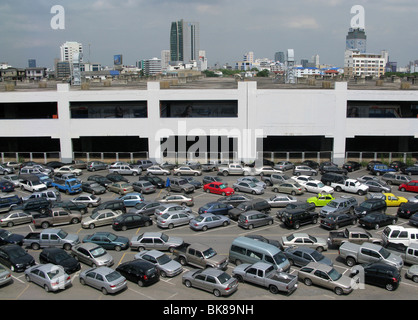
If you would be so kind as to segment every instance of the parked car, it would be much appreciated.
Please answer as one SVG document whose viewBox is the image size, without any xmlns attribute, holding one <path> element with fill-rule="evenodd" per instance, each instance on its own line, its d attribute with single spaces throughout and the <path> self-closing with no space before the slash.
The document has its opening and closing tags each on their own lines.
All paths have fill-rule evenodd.
<svg viewBox="0 0 418 320">
<path fill-rule="evenodd" d="M 22 245 L 23 243 L 24 236 L 19 234 L 13 233 L 9 231 L 4 229 L 0 229 L 0 246 L 2 245 L 9 244 L 13 244 Z"/>
<path fill-rule="evenodd" d="M 378 164 L 382 164 L 382 162 L 381 161 L 373 160 L 374 161 L 369 161 L 366 167 L 367 167 L 367 170 L 370 171 L 374 166 L 374 165 Z"/>
<path fill-rule="evenodd" d="M 13 280 L 11 272 L 4 266 L 0 264 L 0 287 L 6 286 L 7 284 L 12 283 L 13 283 Z"/>
<path fill-rule="evenodd" d="M 235 207 L 231 206 L 233 205 L 222 203 L 223 202 L 218 202 L 214 201 L 216 202 L 210 202 L 204 205 L 198 209 L 198 213 L 200 214 L 209 213 L 216 215 L 227 215 L 229 210 Z"/>
<path fill-rule="evenodd" d="M 71 248 L 71 254 L 76 260 L 88 265 L 92 266 L 93 268 L 101 266 L 112 266 L 114 263 L 114 259 L 104 248 L 99 245 L 92 243 L 81 243 L 76 245 Z"/>
<path fill-rule="evenodd" d="M 171 252 L 177 247 L 183 244 L 183 239 L 179 237 L 168 236 L 168 235 L 162 232 L 146 232 L 139 235 L 135 235 L 131 238 L 130 242 L 130 246 L 132 250 L 138 250 L 138 251 L 155 249 L 160 251 L 162 250 L 166 251 L 167 250 Z"/>
<path fill-rule="evenodd" d="M 127 283 L 126 278 L 117 271 L 105 266 L 101 267 L 88 269 L 81 272 L 79 276 L 79 280 L 82 285 L 88 285 L 96 289 L 100 290 L 104 295 L 111 294 L 127 289 Z"/>
<path fill-rule="evenodd" d="M 132 214 L 141 214 L 145 216 L 149 216 L 154 215 L 155 210 L 160 206 L 161 206 L 161 203 L 157 201 L 146 201 L 146 200 L 142 202 L 137 204 L 133 207 L 129 209 L 127 213 Z"/>
<path fill-rule="evenodd" d="M 254 177 L 244 176 L 246 177 L 241 177 L 237 179 L 237 183 L 242 182 L 253 183 L 259 187 L 265 189 L 267 185 L 266 184 L 264 181 L 260 181 L 260 180 Z"/>
<path fill-rule="evenodd" d="M 187 182 L 195 187 L 195 189 L 201 188 L 203 185 L 204 184 L 200 181 L 199 181 L 192 177 L 184 177 L 184 178 Z"/>
<path fill-rule="evenodd" d="M 141 259 L 147 261 L 151 263 L 158 269 L 160 276 L 164 278 L 169 277 L 173 277 L 183 272 L 183 268 L 181 264 L 177 261 L 172 259 L 166 254 L 160 251 L 156 250 L 145 250 L 138 253 L 133 257 L 136 259 Z"/>
<path fill-rule="evenodd" d="M 416 166 L 413 166 L 401 168 L 402 173 L 406 174 L 410 176 L 413 175 L 418 175 L 418 166 L 414 165 Z"/>
<path fill-rule="evenodd" d="M 369 192 L 391 192 L 391 186 L 389 185 L 385 182 L 377 180 L 368 180 L 363 182 L 364 184 L 365 185 L 369 187 Z"/>
<path fill-rule="evenodd" d="M 111 184 L 112 184 L 112 181 L 105 177 L 100 175 L 92 175 L 87 178 L 87 181 L 92 181 L 96 182 L 102 186 L 106 187 Z"/>
<path fill-rule="evenodd" d="M 194 230 L 200 230 L 205 231 L 210 228 L 214 228 L 222 226 L 226 226 L 230 224 L 230 220 L 228 217 L 221 215 L 215 215 L 211 213 L 203 213 L 194 218 L 189 221 L 189 227 Z"/>
<path fill-rule="evenodd" d="M 64 268 L 64 270 L 67 274 L 71 274 L 76 272 L 80 270 L 81 268 L 80 262 L 78 261 L 71 255 L 61 248 L 49 247 L 45 247 L 39 255 L 39 259 L 40 263 L 44 264 L 51 263 L 55 265 L 59 265 Z"/>
<path fill-rule="evenodd" d="M 193 169 L 187 166 L 181 166 L 177 168 L 176 167 L 173 171 L 173 174 L 176 175 L 180 176 L 183 175 L 189 175 L 198 176 L 202 175 L 202 171 L 197 169 Z"/>
<path fill-rule="evenodd" d="M 163 204 L 178 204 L 185 205 L 189 206 L 189 207 L 194 205 L 194 202 L 193 197 L 182 194 L 174 195 L 167 194 L 161 198 L 155 199 L 159 202 Z"/>
<path fill-rule="evenodd" d="M 193 287 L 213 293 L 217 297 L 222 296 L 226 296 L 230 295 L 237 290 L 238 286 L 238 280 L 232 277 L 224 271 L 218 269 L 212 268 L 208 268 L 204 269 L 193 269 L 185 273 L 182 277 L 182 282 L 185 286 L 190 288 Z"/>
<path fill-rule="evenodd" d="M 320 215 L 321 217 L 325 217 L 330 213 L 352 213 L 354 212 L 354 208 L 358 205 L 357 199 L 353 197 L 346 196 L 342 196 L 331 201 L 325 206 L 320 210 Z"/>
<path fill-rule="evenodd" d="M 107 190 L 110 191 L 123 195 L 134 192 L 134 190 L 131 184 L 124 182 L 115 182 L 117 183 L 113 183 L 107 186 Z"/>
<path fill-rule="evenodd" d="M 313 181 L 309 181 L 303 184 L 303 186 L 307 192 L 310 192 L 318 194 L 318 193 L 329 194 L 333 194 L 334 190 L 335 189 L 331 187 L 326 185 L 320 181 L 319 180 L 315 180 Z"/>
<path fill-rule="evenodd" d="M 351 271 L 350 277 L 353 277 L 361 273 L 361 280 L 368 284 L 377 286 L 382 287 L 389 291 L 393 291 L 397 289 L 400 283 L 401 279 L 401 275 L 397 268 L 386 264 L 377 262 L 377 263 L 364 264 L 360 266 L 354 266 Z"/>
<path fill-rule="evenodd" d="M 106 178 L 113 182 L 129 182 L 129 179 L 128 179 L 120 174 L 118 173 L 113 172 L 106 175 Z"/>
<path fill-rule="evenodd" d="M 144 194 L 147 194 L 156 192 L 156 186 L 154 186 L 151 182 L 147 181 L 145 181 L 139 180 L 141 181 L 136 181 L 132 183 L 133 190 Z"/>
<path fill-rule="evenodd" d="M 112 225 L 113 230 L 119 231 L 126 231 L 127 229 L 143 227 L 147 227 L 153 224 L 152 219 L 148 216 L 141 214 L 130 213 L 126 213 L 126 214 L 121 215 L 114 219 Z"/>
<path fill-rule="evenodd" d="M 272 225 L 274 221 L 272 217 L 266 214 L 259 211 L 253 210 L 251 210 L 240 214 L 238 218 L 238 226 L 239 226 L 246 229 L 253 229 L 254 227 L 258 227 L 266 225 Z"/>
<path fill-rule="evenodd" d="M 385 213 L 387 208 L 386 202 L 382 199 L 381 199 L 373 198 L 375 199 L 370 199 L 363 201 L 360 205 L 355 207 L 354 210 L 354 214 L 358 217 L 362 217 L 372 212 L 378 212 Z"/>
<path fill-rule="evenodd" d="M 192 210 L 188 207 L 180 204 L 172 203 L 169 203 L 165 204 L 161 204 L 156 208 L 154 212 L 154 215 L 157 219 L 157 217 L 162 215 L 166 213 L 184 213 L 182 212 L 192 213 Z"/>
<path fill-rule="evenodd" d="M 82 218 L 81 225 L 84 228 L 88 228 L 92 229 L 99 226 L 110 225 L 114 222 L 112 221 L 123 213 L 122 212 L 110 210 L 111 209 L 102 209 L 104 210 L 100 210 L 93 213 L 89 216 L 85 217 Z"/>
<path fill-rule="evenodd" d="M 318 169 L 319 167 L 319 163 L 315 162 L 317 161 L 310 160 L 306 160 L 302 162 L 301 165 L 310 167 L 314 169 Z"/>
<path fill-rule="evenodd" d="M 73 201 L 71 202 L 84 204 L 88 207 L 97 207 L 101 202 L 101 198 L 96 196 L 92 194 L 82 194 L 70 200 Z"/>
<path fill-rule="evenodd" d="M 321 263 L 329 266 L 333 266 L 333 262 L 329 258 L 325 256 L 321 253 L 314 249 L 305 247 L 289 247 L 284 250 L 284 253 L 290 264 L 296 266 L 301 267 L 305 266 L 311 262 Z"/>
<path fill-rule="evenodd" d="M 253 197 L 249 195 L 245 194 L 233 194 L 231 195 L 219 198 L 218 201 L 222 203 L 232 205 L 233 207 L 237 207 L 240 204 L 244 202 L 253 200 Z"/>
<path fill-rule="evenodd" d="M 206 184 L 202 187 L 205 192 L 217 194 L 224 196 L 228 196 L 234 194 L 235 192 L 233 188 L 227 187 L 224 183 L 220 182 L 213 182 Z"/>
<path fill-rule="evenodd" d="M 264 188 L 258 185 L 253 182 L 240 181 L 238 182 L 233 184 L 233 188 L 235 192 L 244 192 L 254 194 L 263 194 L 264 192 Z"/>
<path fill-rule="evenodd" d="M 124 195 L 117 198 L 117 200 L 121 200 L 123 201 L 125 206 L 128 207 L 132 207 L 139 203 L 143 202 L 145 200 L 143 195 L 140 193 L 136 192 L 133 192 L 125 194 Z"/>
<path fill-rule="evenodd" d="M 153 161 L 149 160 L 137 160 L 136 164 L 140 167 L 142 168 L 142 170 L 146 169 L 151 166 L 154 165 Z"/>
<path fill-rule="evenodd" d="M 288 195 L 279 193 L 272 196 L 268 199 L 266 199 L 269 204 L 272 208 L 282 207 L 286 207 L 289 203 L 292 203 L 297 202 L 297 199 L 293 196 Z"/>
<path fill-rule="evenodd" d="M 401 184 L 398 189 L 403 192 L 407 191 L 410 192 L 418 192 L 418 180 L 413 180 L 409 182 L 404 184 Z"/>
<path fill-rule="evenodd" d="M 140 181 L 147 181 L 154 185 L 156 188 L 160 189 L 165 188 L 166 184 L 166 181 L 157 176 L 153 176 L 152 174 L 150 175 L 146 175 L 142 177 L 140 177 Z"/>
<path fill-rule="evenodd" d="M 116 164 L 108 167 L 109 174 L 110 173 L 111 173 L 123 175 L 129 175 L 136 176 L 141 174 L 142 170 L 140 167 L 135 167 L 128 164 L 129 165 L 123 164 Z"/>
<path fill-rule="evenodd" d="M 288 161 L 280 161 L 276 163 L 273 168 L 277 170 L 283 171 L 292 170 L 295 166 L 292 162 Z"/>
<path fill-rule="evenodd" d="M 312 262 L 307 265 L 301 268 L 298 272 L 298 279 L 306 285 L 311 286 L 312 284 L 324 287 L 333 290 L 337 295 L 348 294 L 353 291 L 353 282 L 351 278 L 340 273 L 333 267 L 320 263 Z"/>
<path fill-rule="evenodd" d="M 407 166 L 407 164 L 401 161 L 395 160 L 396 161 L 392 161 L 389 165 L 389 167 L 390 167 L 396 170 L 396 171 L 400 171 L 402 168 L 406 168 Z"/>
<path fill-rule="evenodd" d="M 59 207 L 63 208 L 67 210 L 73 211 L 77 211 L 81 213 L 82 214 L 84 214 L 88 212 L 88 209 L 86 204 L 73 202 L 70 200 L 66 201 L 56 201 L 51 203 L 50 206 L 51 208 L 55 208 Z"/>
<path fill-rule="evenodd" d="M 35 259 L 20 246 L 15 244 L 7 244 L 0 247 L 0 263 L 5 266 L 9 268 L 13 272 L 23 272 L 27 268 L 36 264 Z"/>
<path fill-rule="evenodd" d="M 105 163 L 101 161 L 91 161 L 87 163 L 87 170 L 90 171 L 94 172 L 98 170 L 106 170 L 108 167 L 109 166 Z"/>
<path fill-rule="evenodd" d="M 0 180 L 0 191 L 3 192 L 11 192 L 15 190 L 15 185 L 13 183 L 6 180 Z"/>
<path fill-rule="evenodd" d="M 382 175 L 381 180 L 386 182 L 389 186 L 391 184 L 395 185 L 399 185 L 403 184 L 408 183 L 411 181 L 411 178 L 408 176 L 401 174 L 393 172 L 389 172 Z"/>
<path fill-rule="evenodd" d="M 30 267 L 24 271 L 27 282 L 32 282 L 44 288 L 46 292 L 54 292 L 65 289 L 71 285 L 71 278 L 65 271 L 63 267 L 49 263 L 47 264 L 41 264 Z"/>
<path fill-rule="evenodd" d="M 324 227 L 328 229 L 333 229 L 337 230 L 341 227 L 349 225 L 353 225 L 357 224 L 357 217 L 353 215 L 344 213 L 331 213 L 326 216 L 326 217 L 321 219 L 320 223 L 322 227 Z"/>
<path fill-rule="evenodd" d="M 294 233 L 287 236 L 282 236 L 281 239 L 282 244 L 284 248 L 290 247 L 293 246 L 299 246 L 308 247 L 316 250 L 320 252 L 321 252 L 328 249 L 328 245 L 326 240 L 322 238 L 316 237 L 313 236 L 306 233 Z"/>
<path fill-rule="evenodd" d="M 384 164 L 375 164 L 375 165 L 371 167 L 370 172 L 372 174 L 379 176 L 389 172 L 395 172 L 396 170 Z"/>
<path fill-rule="evenodd" d="M 304 193 L 305 192 L 305 188 L 303 186 L 296 182 L 292 182 L 288 181 L 290 182 L 285 182 L 278 185 L 273 185 L 272 188 L 273 192 L 278 193 L 285 193 L 293 195 L 300 195 Z"/>
<path fill-rule="evenodd" d="M 18 210 L 16 211 L 12 211 L 8 213 L 7 213 L 0 217 L 0 226 L 3 227 L 7 226 L 8 227 L 12 227 L 15 225 L 29 223 L 33 222 L 32 221 L 32 217 L 30 213 L 26 213 L 22 211 Z"/>
<path fill-rule="evenodd" d="M 147 175 L 151 174 L 156 175 L 165 175 L 163 176 L 169 175 L 171 174 L 170 170 L 164 169 L 158 166 L 152 165 L 154 166 L 151 166 L 146 169 Z"/>
<path fill-rule="evenodd" d="M 106 188 L 98 183 L 94 181 L 83 181 L 81 186 L 83 191 L 86 192 L 93 194 L 93 195 L 98 194 L 103 194 L 106 192 Z"/>
<path fill-rule="evenodd" d="M 335 200 L 334 196 L 330 194 L 323 194 L 319 193 L 317 196 L 308 198 L 306 203 L 310 203 L 315 205 L 315 207 L 321 207 L 325 206 L 330 202 L 334 200 Z"/>
<path fill-rule="evenodd" d="M 82 175 L 82 170 L 80 169 L 74 168 L 74 167 L 70 165 L 66 165 L 56 169 L 54 169 L 54 174 L 60 174 L 69 173 L 78 176 Z"/>
<path fill-rule="evenodd" d="M 418 202 L 411 202 L 407 201 L 409 202 L 403 204 L 398 208 L 397 212 L 397 216 L 403 218 L 408 219 L 414 214 L 418 212 Z"/>
<path fill-rule="evenodd" d="M 202 180 L 203 185 L 211 183 L 212 182 L 223 182 L 223 178 L 222 177 L 214 176 L 204 176 Z M 225 185 L 227 185 L 226 182 Z"/>
<path fill-rule="evenodd" d="M 315 176 L 319 173 L 318 172 L 316 169 L 312 169 L 311 167 L 303 165 L 299 165 L 301 166 L 295 166 L 295 168 L 293 170 L 293 175 L 297 175 L 295 176 L 302 175 L 308 175 Z"/>
<path fill-rule="evenodd" d="M 418 265 L 413 265 L 406 271 L 405 276 L 405 278 L 411 279 L 413 282 L 418 283 Z"/>
<path fill-rule="evenodd" d="M 125 250 L 129 248 L 129 239 L 125 237 L 116 235 L 110 232 L 95 232 L 97 233 L 86 235 L 81 242 L 86 243 L 93 243 L 99 245 L 105 249 L 118 251 Z"/>
<path fill-rule="evenodd" d="M 308 224 L 316 224 L 318 220 L 319 216 L 317 212 L 305 209 L 299 208 L 293 209 L 289 209 L 285 208 L 281 213 L 280 219 L 284 224 L 285 226 L 296 229 L 299 229 L 301 225 Z"/>
<path fill-rule="evenodd" d="M 187 212 L 183 212 L 177 213 L 167 212 L 157 217 L 157 219 L 156 224 L 161 228 L 167 228 L 171 229 L 177 226 L 186 225 L 184 224 L 189 224 L 189 221 L 195 217 L 193 214 Z"/>
<path fill-rule="evenodd" d="M 348 171 L 349 172 L 355 171 L 361 169 L 361 164 L 355 161 L 348 161 L 343 164 L 342 168 Z"/>
<path fill-rule="evenodd" d="M 281 173 L 282 171 L 274 169 L 272 166 L 261 166 L 263 167 L 253 168 L 253 174 L 263 176 L 271 176 L 272 174 Z"/>
<path fill-rule="evenodd" d="M 14 184 L 15 187 L 18 187 L 19 185 L 19 176 L 15 174 L 8 174 L 10 175 L 6 175 L 2 177 L 1 176 L 1 180 L 5 180 Z"/>
<path fill-rule="evenodd" d="M 396 224 L 396 223 L 398 219 L 396 216 L 387 215 L 383 213 L 376 212 L 372 212 L 359 219 L 359 224 L 363 227 L 371 229 L 378 229 L 382 226 L 390 225 L 392 224 Z"/>
<path fill-rule="evenodd" d="M 115 270 L 124 276 L 128 280 L 133 282 L 137 284 L 141 287 L 150 285 L 155 283 L 159 281 L 160 276 L 158 270 L 153 263 L 141 259 L 138 259 L 126 262 L 119 265 Z"/>
</svg>

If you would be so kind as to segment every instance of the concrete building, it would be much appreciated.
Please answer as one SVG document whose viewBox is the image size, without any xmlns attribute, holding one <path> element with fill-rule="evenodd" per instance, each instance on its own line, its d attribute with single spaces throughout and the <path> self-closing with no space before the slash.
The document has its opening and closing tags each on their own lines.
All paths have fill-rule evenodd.
<svg viewBox="0 0 418 320">
<path fill-rule="evenodd" d="M 333 89 L 301 89 L 295 85 L 290 89 L 287 84 L 280 88 L 259 88 L 256 81 L 240 81 L 217 79 L 206 80 L 203 86 L 194 85 L 177 88 L 160 88 L 160 82 L 148 82 L 146 88 L 119 88 L 82 90 L 62 83 L 57 84 L 57 90 L 43 90 L 39 89 L 5 92 L 0 95 L 0 152 L 37 151 L 58 151 L 63 162 L 70 161 L 82 152 L 146 152 L 151 159 L 163 160 L 173 154 L 193 154 L 194 158 L 203 161 L 211 154 L 217 156 L 222 153 L 232 154 L 234 159 L 250 160 L 259 157 L 260 152 L 293 151 L 330 151 L 334 162 L 342 165 L 348 151 L 373 151 L 379 146 L 385 151 L 418 151 L 418 90 L 381 90 L 369 88 L 348 89 L 347 82 L 335 82 Z M 266 80 L 267 86 L 272 86 L 271 80 Z"/>
<path fill-rule="evenodd" d="M 200 39 L 200 27 L 198 22 L 187 22 L 182 19 L 180 21 L 176 21 L 171 23 L 170 38 L 170 58 L 172 64 L 184 63 L 188 63 L 191 61 L 199 61 Z"/>
<path fill-rule="evenodd" d="M 344 67 L 344 73 L 350 77 L 359 77 L 370 76 L 379 77 L 385 74 L 385 69 L 387 62 L 387 52 L 382 50 L 381 54 L 366 53 L 362 53 L 358 50 L 345 50 Z"/>
<path fill-rule="evenodd" d="M 68 41 L 63 44 L 60 47 L 61 61 L 67 61 L 71 63 L 73 59 L 73 55 L 76 53 L 81 54 L 83 53 L 83 47 L 81 43 L 77 42 Z M 83 62 L 82 59 L 81 62 Z"/>
<path fill-rule="evenodd" d="M 155 57 L 151 59 L 145 59 L 144 62 L 144 74 L 149 75 L 153 75 L 160 74 L 162 71 L 161 59 Z"/>
</svg>

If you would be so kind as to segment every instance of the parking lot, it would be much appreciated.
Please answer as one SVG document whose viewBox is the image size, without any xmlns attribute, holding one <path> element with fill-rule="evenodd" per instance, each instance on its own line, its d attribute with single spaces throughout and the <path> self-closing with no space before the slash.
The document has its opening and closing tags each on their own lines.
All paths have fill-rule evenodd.
<svg viewBox="0 0 418 320">
<path fill-rule="evenodd" d="M 180 300 L 207 300 L 218 299 L 222 301 L 249 300 L 342 300 L 350 299 L 357 300 L 372 300 L 391 299 L 408 300 L 417 298 L 418 284 L 404 277 L 405 271 L 409 266 L 403 266 L 401 284 L 397 290 L 390 292 L 383 288 L 367 285 L 362 289 L 355 290 L 348 295 L 338 296 L 331 291 L 320 287 L 306 285 L 300 282 L 297 290 L 288 296 L 281 294 L 273 295 L 267 289 L 246 283 L 240 283 L 237 292 L 226 298 L 216 298 L 210 293 L 193 288 L 186 288 L 181 281 L 181 275 L 171 278 L 160 278 L 159 282 L 148 287 L 140 287 L 132 282 L 128 282 L 128 289 L 113 295 L 104 295 L 99 291 L 87 286 L 82 286 L 79 281 L 79 272 L 71 275 L 72 287 L 57 293 L 48 293 L 35 284 L 26 281 L 23 273 L 13 273 L 13 283 L 0 288 L 0 300 L 36 300 L 40 299 L 73 300 L 161 300 L 165 301 Z M 131 238 L 135 234 L 151 231 L 162 231 L 168 235 L 180 237 L 186 242 L 192 243 L 197 242 L 209 245 L 219 254 L 227 256 L 233 239 L 239 236 L 252 235 L 261 235 L 267 238 L 277 240 L 296 231 L 285 227 L 276 216 L 277 208 L 272 208 L 270 215 L 274 217 L 274 224 L 249 230 L 244 229 L 238 226 L 236 221 L 231 220 L 231 224 L 225 227 L 216 228 L 205 231 L 192 231 L 188 225 L 181 226 L 170 229 L 161 229 L 155 223 L 151 226 L 123 231 L 114 231 L 111 226 L 105 226 L 92 229 L 83 229 L 80 224 L 58 226 L 68 233 L 78 234 L 81 241 L 86 235 L 101 231 L 108 231 Z M 193 213 L 197 215 L 198 208 L 211 201 L 216 201 L 220 196 L 206 193 L 200 188 L 193 193 L 194 202 Z M 322 253 L 334 262 L 334 266 L 340 273 L 348 274 L 349 268 L 344 262 L 338 259 L 338 250 L 333 247 Z M 303 225 L 297 232 L 305 232 L 311 235 L 327 239 L 329 230 L 323 228 L 318 224 Z M 115 264 L 112 268 L 124 262 L 132 260 L 137 252 L 129 249 L 121 252 L 109 251 L 114 258 Z M 31 223 L 7 228 L 11 232 L 24 235 L 33 231 L 41 231 L 41 229 L 35 229 Z M 166 194 L 165 189 L 157 189 L 156 193 L 144 195 L 146 200 L 153 200 Z M 99 197 L 104 201 L 117 198 L 117 194 L 109 191 Z M 263 195 L 252 196 L 267 199 L 274 194 L 271 187 L 267 187 Z M 230 187 L 236 181 L 239 176 L 221 177 Z M 392 192 L 396 195 L 410 197 L 412 193 L 398 191 L 396 186 L 392 186 Z M 364 169 L 349 174 L 350 177 L 358 177 L 369 173 Z M 39 264 L 39 250 L 26 249 L 32 255 Z M 315 194 L 305 193 L 295 197 L 303 201 Z M 80 178 L 84 182 L 92 173 L 84 170 Z M 22 197 L 29 195 L 27 191 L 16 190 L 15 193 Z M 387 214 L 395 215 L 397 208 L 393 207 L 387 209 Z M 405 219 L 399 219 L 397 224 L 407 226 L 409 222 Z M 376 230 L 370 230 L 372 234 L 380 235 L 383 228 Z M 75 197 L 62 193 L 62 199 L 66 200 Z M 364 200 L 364 196 L 353 195 L 360 203 Z M 132 182 L 137 180 L 141 177 L 125 176 Z M 235 265 L 230 263 L 227 271 L 230 275 Z M 335 192 L 333 196 L 337 197 L 348 194 L 343 192 Z M 290 273 L 297 274 L 298 267 L 291 267 Z M 106 175 L 108 170 L 95 172 L 94 174 Z M 203 173 L 203 175 L 216 175 L 216 171 L 212 173 Z M 82 271 L 90 267 L 82 264 Z M 186 266 L 183 272 L 193 268 Z M 291 171 L 287 171 L 287 175 L 291 175 Z M 200 175 L 196 180 L 202 180 Z"/>
</svg>

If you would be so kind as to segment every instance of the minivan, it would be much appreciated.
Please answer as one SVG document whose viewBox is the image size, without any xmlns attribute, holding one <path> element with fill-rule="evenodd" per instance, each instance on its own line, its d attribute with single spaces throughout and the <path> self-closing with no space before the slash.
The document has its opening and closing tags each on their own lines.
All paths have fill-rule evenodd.
<svg viewBox="0 0 418 320">
<path fill-rule="evenodd" d="M 254 210 L 250 210 L 250 211 L 240 214 L 238 221 L 238 226 L 239 226 L 246 229 L 250 229 L 250 230 L 256 227 L 267 225 L 272 225 L 273 223 L 273 218 L 270 216 L 264 213 Z"/>
<path fill-rule="evenodd" d="M 407 228 L 400 226 L 391 225 L 389 226 L 388 226 L 384 229 L 382 234 L 382 238 L 385 244 L 389 242 L 394 243 L 401 243 L 406 246 L 408 246 L 413 243 L 418 243 L 418 229 L 416 228 Z"/>
<path fill-rule="evenodd" d="M 325 185 L 332 186 L 333 183 L 344 184 L 346 179 L 348 177 L 341 174 L 329 172 L 328 173 L 324 173 L 321 178 L 321 182 L 325 184 Z"/>
<path fill-rule="evenodd" d="M 270 205 L 266 200 L 262 199 L 254 199 L 252 200 L 243 202 L 237 206 L 237 207 L 230 210 L 229 210 L 228 214 L 230 218 L 234 220 L 238 220 L 239 215 L 245 212 L 252 210 L 256 210 L 265 213 L 269 212 L 271 210 L 271 206 Z"/>
<path fill-rule="evenodd" d="M 233 263 L 237 265 L 243 263 L 247 263 L 252 264 L 260 261 L 269 263 L 273 265 L 278 271 L 286 271 L 290 269 L 290 264 L 288 260 L 284 254 L 280 249 L 273 245 L 245 237 L 239 237 L 234 239 L 231 245 L 229 253 L 229 260 Z"/>
<path fill-rule="evenodd" d="M 22 199 L 16 195 L 9 195 L 5 196 L 1 196 L 0 199 L 0 212 L 6 212 L 10 210 L 11 210 L 12 207 L 19 205 L 22 203 Z"/>
</svg>

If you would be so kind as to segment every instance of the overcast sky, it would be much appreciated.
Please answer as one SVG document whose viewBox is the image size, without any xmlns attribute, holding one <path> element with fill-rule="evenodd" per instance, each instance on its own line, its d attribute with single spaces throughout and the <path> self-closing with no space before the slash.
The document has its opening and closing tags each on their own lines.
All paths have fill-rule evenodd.
<svg viewBox="0 0 418 320">
<path fill-rule="evenodd" d="M 200 22 L 200 48 L 205 50 L 209 66 L 226 63 L 233 64 L 241 59 L 246 52 L 253 51 L 256 58 L 274 58 L 274 52 L 294 49 L 297 62 L 301 59 L 308 59 L 319 53 L 321 63 L 343 66 L 345 40 L 353 15 L 349 12 L 353 5 L 362 5 L 365 11 L 365 27 L 367 38 L 367 52 L 378 53 L 383 49 L 388 50 L 391 61 L 397 61 L 399 66 L 404 67 L 409 61 L 418 59 L 418 30 L 417 26 L 418 0 L 256 0 L 70 0 L 0 0 L 0 62 L 6 62 L 17 67 L 26 67 L 30 58 L 36 59 L 38 66 L 52 67 L 54 59 L 60 56 L 59 46 L 66 41 L 77 41 L 83 44 L 85 61 L 98 62 L 105 66 L 113 66 L 113 55 L 122 53 L 125 65 L 133 65 L 138 60 L 161 56 L 161 50 L 169 49 L 169 37 L 171 22 L 181 20 Z M 62 5 L 65 10 L 65 30 L 51 29 L 51 8 L 55 5 Z"/>
</svg>

